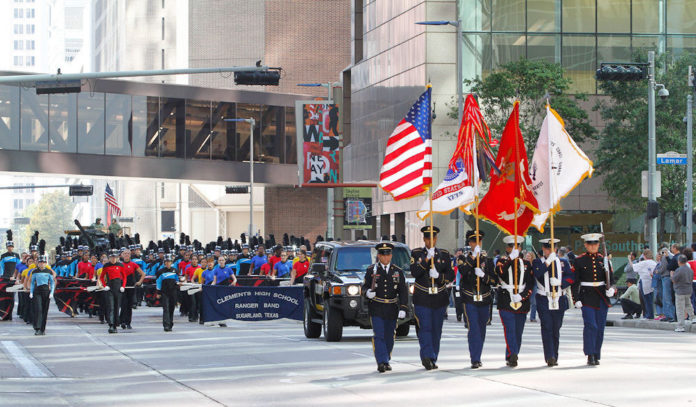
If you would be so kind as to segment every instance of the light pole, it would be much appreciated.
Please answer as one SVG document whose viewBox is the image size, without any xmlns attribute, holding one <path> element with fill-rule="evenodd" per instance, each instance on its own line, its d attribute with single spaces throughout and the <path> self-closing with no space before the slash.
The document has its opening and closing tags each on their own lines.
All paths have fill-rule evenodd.
<svg viewBox="0 0 696 407">
<path fill-rule="evenodd" d="M 326 238 L 333 238 L 335 233 L 334 228 L 334 192 L 334 188 L 329 187 L 327 190 L 327 229 Z M 333 101 L 333 88 L 342 86 L 337 82 L 329 82 L 327 83 L 300 83 L 296 86 L 309 87 L 325 87 L 328 89 L 327 102 L 332 105 Z"/>
<path fill-rule="evenodd" d="M 253 199 L 254 177 L 254 135 L 255 119 L 251 118 L 244 119 L 240 118 L 238 119 L 224 119 L 224 121 L 229 122 L 245 122 L 250 124 L 250 172 L 249 176 L 250 180 L 249 196 L 249 239 L 254 235 L 253 216 Z"/>
<path fill-rule="evenodd" d="M 435 26 L 450 25 L 456 28 L 456 61 L 455 65 L 457 86 L 456 86 L 458 106 L 458 125 L 460 125 L 463 117 L 463 78 L 461 62 L 462 54 L 462 43 L 461 20 L 453 21 L 442 20 L 438 21 L 427 21 L 415 22 L 419 25 L 433 25 Z M 464 239 L 465 235 L 464 230 L 464 215 L 462 211 L 458 209 L 457 214 L 457 244 L 459 248 L 463 248 L 465 244 Z"/>
<path fill-rule="evenodd" d="M 687 99 L 687 111 L 686 115 L 687 131 L 687 172 L 686 205 L 686 244 L 689 248 L 693 242 L 693 159 L 693 148 L 692 144 L 693 128 L 693 105 L 694 77 L 692 66 L 689 66 L 688 78 L 689 92 Z"/>
</svg>

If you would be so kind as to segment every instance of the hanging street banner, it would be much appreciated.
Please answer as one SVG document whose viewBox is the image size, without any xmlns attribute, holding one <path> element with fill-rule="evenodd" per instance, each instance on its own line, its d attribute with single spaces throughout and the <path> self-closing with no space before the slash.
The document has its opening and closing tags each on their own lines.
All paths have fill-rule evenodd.
<svg viewBox="0 0 696 407">
<path fill-rule="evenodd" d="M 349 229 L 372 230 L 372 225 L 368 223 L 368 217 L 372 216 L 372 188 L 343 188 L 343 197 L 345 212 L 343 229 Z"/>
<path fill-rule="evenodd" d="M 322 184 L 335 184 L 339 182 L 339 171 L 340 165 L 339 148 L 341 135 L 339 105 L 318 100 L 319 101 L 296 101 L 296 119 L 298 168 L 299 184 L 317 183 Z"/>
<path fill-rule="evenodd" d="M 303 286 L 257 287 L 240 287 L 204 285 L 202 291 L 203 318 L 205 322 L 212 322 L 230 319 L 245 321 L 256 321 L 280 319 L 284 318 L 298 320 L 303 320 Z"/>
</svg>

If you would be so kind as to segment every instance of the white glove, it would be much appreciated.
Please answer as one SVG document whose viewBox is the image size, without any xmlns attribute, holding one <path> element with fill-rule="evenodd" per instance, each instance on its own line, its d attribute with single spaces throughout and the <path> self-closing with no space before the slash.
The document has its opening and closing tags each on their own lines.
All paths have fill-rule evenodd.
<svg viewBox="0 0 696 407">
<path fill-rule="evenodd" d="M 561 286 L 561 280 L 555 277 L 550 277 L 549 280 L 549 284 L 552 286 Z"/>
<path fill-rule="evenodd" d="M 369 299 L 375 298 L 376 294 L 372 289 L 368 289 L 366 293 L 366 297 Z"/>
<path fill-rule="evenodd" d="M 575 301 L 575 308 L 579 309 L 582 308 L 583 305 L 581 301 L 577 301 L 576 303 Z"/>
<path fill-rule="evenodd" d="M 480 246 L 476 246 L 473 251 L 473 256 L 476 257 L 481 253 L 481 249 Z"/>
<path fill-rule="evenodd" d="M 110 287 L 108 286 L 106 286 L 102 289 L 105 291 L 110 291 Z"/>
<path fill-rule="evenodd" d="M 439 274 L 435 268 L 431 268 L 429 274 L 431 278 L 435 279 L 439 277 Z"/>
<path fill-rule="evenodd" d="M 54 297 L 53 293 L 52 292 L 49 296 L 49 299 L 53 299 Z"/>
<path fill-rule="evenodd" d="M 509 257 L 513 260 L 519 257 L 519 250 L 517 249 L 513 249 L 510 253 Z"/>
<path fill-rule="evenodd" d="M 400 310 L 398 314 L 398 319 L 405 319 L 406 315 L 406 312 L 404 310 Z"/>
<path fill-rule="evenodd" d="M 30 293 L 29 296 L 30 299 L 33 299 L 33 293 Z"/>
<path fill-rule="evenodd" d="M 276 278 L 276 276 L 274 275 L 272 275 L 270 276 L 271 280 L 275 280 Z"/>
<path fill-rule="evenodd" d="M 481 268 L 475 268 L 475 272 L 476 276 L 480 278 L 484 278 L 485 276 L 485 274 Z"/>
<path fill-rule="evenodd" d="M 555 253 L 551 253 L 547 258 L 545 262 L 547 266 L 550 266 L 552 262 L 554 262 L 557 258 L 556 254 Z"/>
<path fill-rule="evenodd" d="M 612 287 L 610 287 L 605 293 L 607 297 L 613 297 L 615 293 L 615 289 Z"/>
<path fill-rule="evenodd" d="M 513 302 L 518 303 L 522 302 L 522 296 L 519 294 L 511 294 L 511 299 Z"/>
<path fill-rule="evenodd" d="M 119 290 L 122 294 L 125 290 L 125 288 L 124 287 L 120 287 Z"/>
<path fill-rule="evenodd" d="M 433 247 L 428 249 L 427 250 L 427 259 L 430 259 L 434 257 L 435 255 L 435 248 Z"/>
</svg>

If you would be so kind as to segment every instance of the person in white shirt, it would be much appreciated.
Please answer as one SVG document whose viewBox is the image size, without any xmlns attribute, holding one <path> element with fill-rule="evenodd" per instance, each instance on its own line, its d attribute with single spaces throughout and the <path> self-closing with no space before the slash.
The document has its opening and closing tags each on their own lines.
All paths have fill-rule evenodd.
<svg viewBox="0 0 696 407">
<path fill-rule="evenodd" d="M 653 297 L 654 295 L 652 285 L 653 274 L 657 265 L 657 264 L 653 259 L 653 253 L 649 248 L 643 251 L 643 260 L 633 265 L 633 271 L 639 275 L 639 289 L 643 299 L 643 314 L 646 319 L 654 319 Z"/>
</svg>

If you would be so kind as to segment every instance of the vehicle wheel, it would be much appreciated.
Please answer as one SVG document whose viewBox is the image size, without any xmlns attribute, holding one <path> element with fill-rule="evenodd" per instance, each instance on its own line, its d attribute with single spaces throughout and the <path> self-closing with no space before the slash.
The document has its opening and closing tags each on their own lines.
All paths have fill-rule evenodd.
<svg viewBox="0 0 696 407">
<path fill-rule="evenodd" d="M 408 336 L 410 329 L 410 325 L 409 323 L 405 323 L 397 327 L 396 332 L 396 336 L 399 337 L 403 337 Z"/>
<path fill-rule="evenodd" d="M 332 342 L 340 341 L 342 337 L 343 323 L 343 316 L 339 309 L 326 305 L 324 311 L 324 320 L 323 327 L 325 341 Z"/>
<path fill-rule="evenodd" d="M 304 329 L 304 333 L 307 338 L 316 338 L 320 337 L 322 329 L 321 324 L 311 321 L 312 315 L 311 306 L 309 298 L 304 298 L 304 316 L 303 321 Z"/>
</svg>

